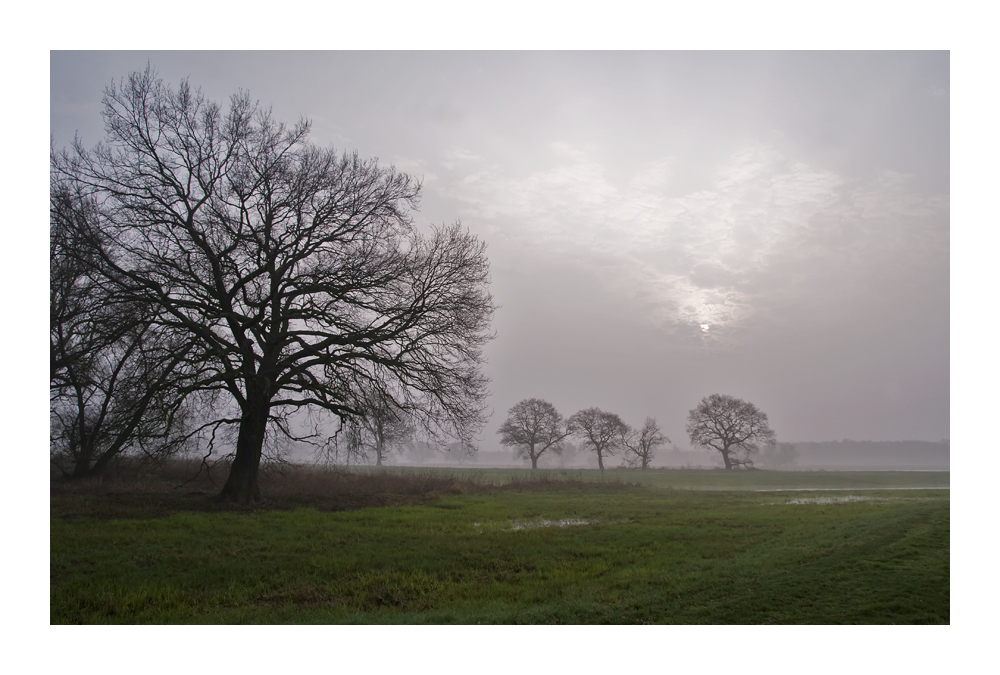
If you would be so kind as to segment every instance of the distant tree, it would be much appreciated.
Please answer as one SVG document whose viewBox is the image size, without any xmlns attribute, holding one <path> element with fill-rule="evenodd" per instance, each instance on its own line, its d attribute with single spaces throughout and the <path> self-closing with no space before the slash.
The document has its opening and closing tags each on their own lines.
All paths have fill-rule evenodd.
<svg viewBox="0 0 1000 675">
<path fill-rule="evenodd" d="M 693 445 L 714 449 L 721 454 L 727 470 L 751 461 L 750 457 L 760 446 L 775 442 L 775 433 L 769 428 L 767 415 L 751 403 L 728 395 L 714 394 L 703 399 L 696 408 L 689 412 L 686 430 Z"/>
<path fill-rule="evenodd" d="M 604 467 L 603 457 L 612 455 L 621 447 L 623 437 L 628 434 L 629 426 L 617 415 L 592 407 L 578 412 L 571 416 L 568 422 L 569 432 L 581 440 L 584 447 L 597 455 L 599 468 L 603 473 Z"/>
<path fill-rule="evenodd" d="M 642 428 L 638 430 L 629 428 L 628 432 L 622 436 L 622 443 L 627 452 L 627 462 L 630 467 L 638 466 L 643 471 L 649 467 L 654 455 L 655 447 L 671 442 L 669 438 L 663 435 L 655 419 L 647 417 Z"/>
<path fill-rule="evenodd" d="M 493 311 L 485 246 L 457 223 L 422 232 L 413 225 L 412 212 L 419 204 L 420 182 L 378 162 L 317 147 L 308 142 L 309 122 L 286 127 L 242 92 L 231 97 L 227 112 L 184 82 L 174 92 L 149 68 L 104 91 L 105 141 L 89 151 L 76 142 L 71 152 L 53 153 L 50 171 L 53 178 L 88 196 L 101 212 L 101 230 L 112 246 L 94 249 L 106 282 L 117 286 L 117 293 L 153 310 L 150 323 L 192 340 L 190 357 L 200 363 L 197 387 L 227 398 L 235 412 L 219 422 L 238 427 L 231 470 L 219 498 L 245 502 L 259 500 L 258 475 L 266 433 L 290 431 L 283 422 L 295 410 L 324 411 L 342 421 L 364 419 L 364 401 L 354 397 L 366 385 L 392 392 L 392 407 L 402 410 L 436 441 L 457 440 L 470 449 L 483 422 L 488 379 L 481 369 Z"/>
<path fill-rule="evenodd" d="M 405 411 L 395 406 L 392 397 L 377 389 L 370 386 L 354 393 L 353 397 L 358 403 L 360 415 L 342 420 L 337 433 L 329 439 L 320 452 L 320 459 L 326 461 L 362 464 L 372 461 L 380 467 L 390 451 L 395 450 L 401 451 L 408 446 L 415 429 Z"/>
<path fill-rule="evenodd" d="M 562 417 L 551 403 L 540 399 L 533 398 L 523 400 L 515 405 L 509 410 L 507 419 L 502 423 L 497 432 L 501 437 L 500 443 L 505 446 L 514 447 L 519 457 L 531 460 L 531 469 L 537 469 L 537 461 L 546 451 L 561 452 L 561 443 L 569 434 Z"/>
<path fill-rule="evenodd" d="M 390 402 L 382 400 L 369 405 L 361 419 L 361 423 L 368 433 L 370 440 L 370 446 L 374 455 L 376 466 L 381 466 L 388 452 L 402 447 L 405 442 L 410 438 L 413 432 L 413 427 L 408 421 L 403 411 L 394 407 Z"/>
</svg>

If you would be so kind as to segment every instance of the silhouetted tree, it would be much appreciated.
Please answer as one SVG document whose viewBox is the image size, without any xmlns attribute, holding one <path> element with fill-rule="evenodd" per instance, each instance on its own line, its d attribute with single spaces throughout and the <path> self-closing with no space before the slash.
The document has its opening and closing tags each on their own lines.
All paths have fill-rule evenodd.
<svg viewBox="0 0 1000 675">
<path fill-rule="evenodd" d="M 642 428 L 638 430 L 629 428 L 622 438 L 622 444 L 627 451 L 627 463 L 632 467 L 637 466 L 643 470 L 648 468 L 653 458 L 655 447 L 670 442 L 669 438 L 663 435 L 655 419 L 647 417 Z"/>
<path fill-rule="evenodd" d="M 50 458 L 64 474 L 77 478 L 102 474 L 112 460 L 129 452 L 160 459 L 178 450 L 186 437 L 188 411 L 183 407 L 189 375 L 185 361 L 190 345 L 152 325 L 149 306 L 114 294 L 114 288 L 102 282 L 99 251 L 107 245 L 101 236 L 99 211 L 95 205 L 58 182 L 52 182 L 50 198 Z"/>
<path fill-rule="evenodd" d="M 726 470 L 740 464 L 745 465 L 751 455 L 763 444 L 774 443 L 775 433 L 769 428 L 767 415 L 751 403 L 728 395 L 714 394 L 703 399 L 696 408 L 689 412 L 686 430 L 692 443 L 696 445 L 717 450 L 722 455 Z"/>
<path fill-rule="evenodd" d="M 76 142 L 71 153 L 53 155 L 52 174 L 94 200 L 102 212 L 102 229 L 114 246 L 100 251 L 102 269 L 121 294 L 155 310 L 154 324 L 192 339 L 192 356 L 202 364 L 198 387 L 229 395 L 238 409 L 236 445 L 229 476 L 219 497 L 248 502 L 259 498 L 258 472 L 266 429 L 288 411 L 308 406 L 347 420 L 364 418 L 364 403 L 354 395 L 369 386 L 392 394 L 392 407 L 405 411 L 431 438 L 456 439 L 469 448 L 482 424 L 488 378 L 480 371 L 493 310 L 485 245 L 456 224 L 422 234 L 414 228 L 410 212 L 417 207 L 420 185 L 411 177 L 357 156 L 318 148 L 307 142 L 309 122 L 281 125 L 242 92 L 231 97 L 227 113 L 184 81 L 175 93 L 148 68 L 105 90 L 103 115 L 108 138 L 90 152 Z"/>
<path fill-rule="evenodd" d="M 598 460 L 599 469 L 603 472 L 604 468 L 603 456 L 612 456 L 621 446 L 623 437 L 628 433 L 630 427 L 617 415 L 593 407 L 577 412 L 568 419 L 568 426 L 571 434 L 581 439 L 585 448 L 596 453 Z"/>
<path fill-rule="evenodd" d="M 497 432 L 501 437 L 501 445 L 516 448 L 518 458 L 530 459 L 532 469 L 537 469 L 537 461 L 549 448 L 558 454 L 561 450 L 560 444 L 569 434 L 562 417 L 551 403 L 540 399 L 532 398 L 520 401 L 509 410 L 507 419 L 502 423 Z"/>
</svg>

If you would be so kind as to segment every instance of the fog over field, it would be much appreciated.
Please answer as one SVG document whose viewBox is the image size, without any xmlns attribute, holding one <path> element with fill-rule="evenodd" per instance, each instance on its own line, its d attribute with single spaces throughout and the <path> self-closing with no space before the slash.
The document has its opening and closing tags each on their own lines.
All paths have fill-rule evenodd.
<svg viewBox="0 0 1000 675">
<path fill-rule="evenodd" d="M 689 451 L 684 419 L 703 397 L 719 392 L 748 400 L 766 412 L 779 441 L 939 441 L 949 438 L 950 81 L 948 52 L 739 53 L 493 52 L 52 52 L 51 58 L 51 134 L 56 148 L 70 145 L 76 132 L 88 148 L 102 139 L 102 88 L 150 62 L 174 88 L 184 76 L 221 104 L 242 88 L 287 123 L 310 118 L 313 142 L 378 158 L 424 181 L 418 225 L 459 221 L 489 245 L 497 336 L 487 348 L 493 415 L 482 435 L 481 456 L 511 457 L 495 433 L 510 407 L 529 396 L 548 400 L 565 416 L 592 405 L 618 414 L 633 427 L 654 416 L 679 452 Z"/>
</svg>

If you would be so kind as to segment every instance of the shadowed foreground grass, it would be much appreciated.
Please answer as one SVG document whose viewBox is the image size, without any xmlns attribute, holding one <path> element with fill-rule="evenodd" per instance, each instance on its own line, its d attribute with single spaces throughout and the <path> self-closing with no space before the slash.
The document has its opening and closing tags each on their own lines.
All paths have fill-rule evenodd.
<svg viewBox="0 0 1000 675">
<path fill-rule="evenodd" d="M 657 486 L 579 481 L 524 481 L 501 486 L 420 473 L 406 493 L 404 478 L 383 478 L 379 505 L 356 508 L 365 499 L 340 496 L 306 506 L 276 497 L 269 508 L 241 511 L 212 510 L 197 495 L 181 499 L 127 517 L 129 490 L 70 488 L 54 490 L 51 526 L 51 623 L 282 623 L 949 623 L 949 491 L 778 492 L 673 490 Z"/>
</svg>

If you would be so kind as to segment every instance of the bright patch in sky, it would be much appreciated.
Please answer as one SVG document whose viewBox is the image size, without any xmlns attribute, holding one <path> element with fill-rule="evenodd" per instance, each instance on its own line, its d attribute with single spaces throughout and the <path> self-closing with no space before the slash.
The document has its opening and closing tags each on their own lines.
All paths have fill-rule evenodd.
<svg viewBox="0 0 1000 675">
<path fill-rule="evenodd" d="M 466 151 L 452 153 L 464 178 L 456 183 L 450 195 L 469 204 L 470 217 L 488 226 L 490 239 L 503 238 L 527 258 L 573 260 L 599 277 L 603 285 L 636 308 L 635 315 L 656 326 L 675 330 L 685 326 L 705 334 L 712 325 L 714 338 L 738 340 L 737 329 L 766 306 L 792 293 L 805 295 L 815 270 L 837 267 L 848 277 L 854 268 L 878 266 L 926 250 L 937 234 L 925 225 L 947 218 L 948 200 L 908 193 L 906 176 L 886 171 L 866 181 L 841 177 L 833 171 L 788 158 L 773 147 L 758 143 L 735 151 L 713 168 L 699 188 L 678 194 L 672 157 L 665 157 L 640 167 L 623 181 L 610 178 L 612 172 L 598 160 L 598 148 L 551 143 L 549 167 L 517 176 Z"/>
</svg>

